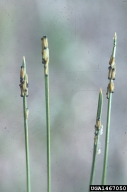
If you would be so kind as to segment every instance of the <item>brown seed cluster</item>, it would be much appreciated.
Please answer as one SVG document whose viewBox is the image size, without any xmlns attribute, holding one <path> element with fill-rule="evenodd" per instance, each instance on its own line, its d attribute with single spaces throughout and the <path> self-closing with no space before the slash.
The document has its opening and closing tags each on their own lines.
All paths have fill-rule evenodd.
<svg viewBox="0 0 127 192">
<path fill-rule="evenodd" d="M 110 58 L 109 65 L 111 66 L 108 67 L 109 71 L 108 74 L 108 78 L 110 81 L 107 87 L 107 93 L 106 91 L 107 99 L 109 99 L 109 95 L 110 93 L 114 93 L 114 84 L 113 80 L 115 80 L 116 72 L 116 65 L 115 60 L 114 51 L 116 47 L 116 37 L 117 39 L 116 34 L 115 32 L 114 39 L 114 43 L 113 52 Z"/>
<path fill-rule="evenodd" d="M 42 42 L 42 62 L 44 65 L 44 71 L 45 75 L 48 75 L 48 68 L 49 58 L 49 54 L 48 41 L 47 36 L 43 36 L 43 38 L 41 38 Z"/>
<path fill-rule="evenodd" d="M 106 92 L 107 98 L 108 99 L 109 99 L 109 95 L 110 93 L 114 93 L 114 84 L 113 80 L 115 80 L 116 70 L 116 65 L 114 61 L 114 65 L 112 62 L 111 64 L 109 68 L 108 67 L 109 71 L 108 74 L 108 78 L 110 81 L 107 88 L 107 94 Z"/>
<path fill-rule="evenodd" d="M 23 66 L 21 66 L 20 75 L 20 84 L 19 84 L 21 92 L 21 97 L 25 96 L 28 97 L 28 75 L 26 74 L 25 73 Z"/>
</svg>

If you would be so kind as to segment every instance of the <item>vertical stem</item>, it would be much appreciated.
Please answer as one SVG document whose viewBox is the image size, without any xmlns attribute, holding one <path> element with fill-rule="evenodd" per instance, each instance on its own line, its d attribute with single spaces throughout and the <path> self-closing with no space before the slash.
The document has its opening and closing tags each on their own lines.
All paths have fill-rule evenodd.
<svg viewBox="0 0 127 192">
<path fill-rule="evenodd" d="M 47 132 L 47 182 L 48 192 L 52 191 L 51 190 L 51 174 L 50 159 L 50 116 L 49 101 L 49 76 L 47 75 L 45 75 L 45 90 L 46 106 L 46 116 Z"/>
<path fill-rule="evenodd" d="M 27 107 L 27 101 L 26 97 L 28 97 L 28 75 L 26 73 L 26 66 L 25 57 L 23 57 L 23 60 L 20 72 L 20 86 L 19 84 L 21 91 L 21 97 L 23 97 L 23 111 L 24 121 L 24 125 L 25 141 L 25 145 L 26 161 L 26 172 L 27 188 L 27 192 L 31 192 L 30 179 L 30 170 L 29 155 L 29 149 L 28 134 L 28 117 L 29 111 Z"/>
<path fill-rule="evenodd" d="M 90 180 L 90 185 L 93 185 L 95 172 L 96 158 L 97 152 L 96 154 L 97 146 L 94 145 L 93 154 L 92 166 Z"/>
<path fill-rule="evenodd" d="M 42 42 L 42 63 L 44 64 L 44 68 L 45 84 L 45 93 L 46 109 L 46 117 L 47 133 L 47 192 L 51 192 L 51 171 L 50 154 L 50 114 L 49 97 L 49 73 L 48 68 L 49 60 L 49 56 L 48 41 L 47 36 L 43 36 L 43 38 L 41 38 Z"/>
<path fill-rule="evenodd" d="M 26 153 L 26 169 L 27 183 L 27 192 L 30 192 L 31 191 L 30 184 L 30 170 L 29 155 L 29 150 L 28 135 L 28 122 L 26 118 L 26 111 L 27 105 L 26 96 L 24 96 L 23 99 L 23 107 L 24 111 L 23 109 L 24 115 L 24 125 L 25 139 L 25 147 L 26 151 L 25 149 Z"/>
<path fill-rule="evenodd" d="M 107 93 L 106 93 L 108 101 L 107 118 L 106 129 L 105 144 L 105 148 L 104 159 L 103 168 L 102 181 L 102 185 L 105 185 L 106 183 L 107 170 L 108 158 L 108 154 L 109 142 L 110 126 L 111 109 L 112 98 L 112 94 L 114 91 L 114 85 L 113 80 L 115 80 L 116 67 L 115 60 L 116 49 L 117 37 L 116 33 L 114 34 L 113 43 L 113 47 L 112 54 L 110 58 L 109 65 L 110 65 L 109 70 L 108 78 L 110 81 L 107 88 Z"/>
<path fill-rule="evenodd" d="M 103 185 L 105 185 L 106 181 L 107 169 L 108 155 L 109 141 L 110 126 L 110 122 L 111 112 L 111 107 L 112 93 L 110 93 L 109 96 L 108 102 L 107 117 L 106 131 L 105 146 L 104 162 L 103 169 L 102 184 Z"/>
<path fill-rule="evenodd" d="M 102 127 L 101 122 L 101 118 L 102 110 L 103 100 L 102 89 L 100 89 L 98 101 L 97 115 L 96 118 L 95 132 L 94 141 L 93 156 L 92 165 L 91 172 L 90 181 L 90 185 L 93 185 L 95 172 L 96 160 L 97 153 L 98 147 L 98 143 L 100 135 L 100 130 Z M 90 192 L 90 189 L 89 190 Z"/>
</svg>

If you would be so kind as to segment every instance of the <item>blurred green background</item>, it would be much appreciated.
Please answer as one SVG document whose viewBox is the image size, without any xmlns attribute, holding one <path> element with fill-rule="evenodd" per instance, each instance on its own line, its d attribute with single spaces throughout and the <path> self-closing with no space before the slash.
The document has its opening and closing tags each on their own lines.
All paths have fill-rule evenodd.
<svg viewBox="0 0 127 192">
<path fill-rule="evenodd" d="M 102 1 L 82 0 L 49 0 L 45 1 L 41 0 L 35 0 L 31 1 L 27 0 L 0 0 L 0 74 L 1 78 L 0 89 L 0 162 L 0 192 L 18 192 L 26 192 L 25 142 L 24 137 L 23 104 L 23 100 L 20 96 L 19 80 L 20 69 L 22 62 L 22 56 L 26 57 L 27 71 L 29 78 L 29 95 L 28 99 L 29 117 L 29 141 L 30 155 L 31 177 L 31 191 L 43 192 L 47 189 L 46 146 L 45 95 L 44 80 L 44 76 L 41 51 L 41 38 L 44 34 L 48 36 L 50 56 L 49 68 L 50 80 L 51 132 L 51 177 L 52 192 L 83 192 L 88 190 L 92 160 L 94 128 L 96 117 L 99 91 L 101 86 L 103 93 L 103 100 L 102 123 L 104 127 L 104 132 L 101 138 L 101 154 L 98 155 L 96 173 L 95 184 L 101 184 L 105 137 L 105 132 L 107 112 L 107 106 L 106 91 L 108 83 L 108 72 L 109 60 L 112 52 L 114 32 L 117 32 L 116 70 L 115 91 L 113 95 L 112 105 L 111 122 L 110 139 L 107 178 L 107 184 L 127 184 L 127 99 L 127 5 L 127 1 L 111 0 Z"/>
</svg>

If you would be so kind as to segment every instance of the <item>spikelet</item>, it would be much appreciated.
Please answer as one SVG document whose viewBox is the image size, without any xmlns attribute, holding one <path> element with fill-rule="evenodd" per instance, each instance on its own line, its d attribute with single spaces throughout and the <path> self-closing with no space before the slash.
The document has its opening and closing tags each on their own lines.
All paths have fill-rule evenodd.
<svg viewBox="0 0 127 192">
<path fill-rule="evenodd" d="M 48 42 L 47 36 L 43 36 L 43 38 L 41 38 L 42 42 L 42 62 L 44 65 L 44 74 L 47 75 L 48 75 L 48 70 L 49 56 Z"/>
<path fill-rule="evenodd" d="M 42 63 L 45 64 L 47 63 L 48 65 L 47 61 L 49 58 L 49 49 L 48 48 L 44 48 L 42 52 Z"/>
<path fill-rule="evenodd" d="M 111 93 L 114 93 L 114 83 L 112 82 L 110 82 L 109 87 Z"/>
<path fill-rule="evenodd" d="M 115 80 L 116 70 L 112 70 L 111 79 L 114 80 Z"/>
<path fill-rule="evenodd" d="M 24 73 L 24 69 L 21 65 L 20 74 L 20 81 L 21 83 L 24 79 L 25 71 Z"/>
<path fill-rule="evenodd" d="M 96 122 L 96 126 L 99 130 L 100 129 L 101 123 L 101 121 L 97 119 Z"/>
<path fill-rule="evenodd" d="M 26 119 L 28 119 L 29 111 L 28 107 L 27 109 L 26 107 L 25 115 Z"/>
<path fill-rule="evenodd" d="M 44 48 L 42 54 L 42 58 L 45 62 L 47 58 L 47 48 Z"/>
<path fill-rule="evenodd" d="M 43 37 L 44 43 L 44 47 L 48 47 L 48 40 L 47 36 L 45 36 Z"/>
<path fill-rule="evenodd" d="M 28 76 L 27 72 L 25 76 L 26 80 L 26 86 L 28 89 Z"/>
<path fill-rule="evenodd" d="M 28 75 L 26 74 L 22 76 L 21 76 L 21 72 L 20 74 L 20 78 L 22 77 L 24 78 L 22 78 L 23 80 L 20 79 L 20 83 L 19 86 L 20 86 L 21 94 L 20 96 L 23 97 L 25 94 L 27 98 L 28 96 Z M 23 69 L 24 72 L 24 69 L 25 68 L 21 67 L 21 71 Z"/>
<path fill-rule="evenodd" d="M 44 66 L 44 74 L 47 75 L 48 75 L 48 68 L 49 58 L 48 58 Z"/>
<path fill-rule="evenodd" d="M 48 47 L 48 41 L 47 36 L 43 36 L 43 38 L 41 38 L 42 42 L 42 52 L 43 50 L 43 49 Z"/>
<path fill-rule="evenodd" d="M 23 83 L 22 82 L 23 86 L 23 90 L 25 91 L 28 87 L 28 76 L 29 75 L 25 74 L 25 79 Z"/>
<path fill-rule="evenodd" d="M 113 56 L 110 63 L 109 61 L 109 63 L 112 69 L 113 67 L 114 69 L 115 62 L 115 58 Z"/>
<path fill-rule="evenodd" d="M 116 64 L 115 64 L 113 69 L 112 70 L 111 79 L 114 80 L 115 80 L 116 70 Z"/>
<path fill-rule="evenodd" d="M 25 92 L 26 89 L 26 78 L 22 86 L 22 87 Z"/>
<path fill-rule="evenodd" d="M 100 129 L 101 125 L 101 121 L 98 121 L 98 129 Z"/>
<path fill-rule="evenodd" d="M 111 56 L 109 63 L 109 65 L 113 66 L 115 63 L 115 58 Z"/>
</svg>

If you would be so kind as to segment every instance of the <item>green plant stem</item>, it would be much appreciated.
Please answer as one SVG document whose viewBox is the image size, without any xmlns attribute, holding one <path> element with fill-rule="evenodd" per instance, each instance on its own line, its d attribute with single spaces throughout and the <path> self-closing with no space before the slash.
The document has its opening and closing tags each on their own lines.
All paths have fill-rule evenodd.
<svg viewBox="0 0 127 192">
<path fill-rule="evenodd" d="M 45 73 L 45 90 L 46 106 L 46 116 L 47 132 L 47 188 L 48 186 L 47 191 L 50 192 L 51 192 L 51 174 L 50 159 L 50 115 L 49 100 L 49 75 L 46 75 Z"/>
<path fill-rule="evenodd" d="M 111 109 L 112 97 L 112 90 L 113 90 L 112 86 L 109 86 L 113 83 L 113 79 L 111 78 L 109 78 L 110 80 L 108 87 L 109 95 L 108 102 L 107 117 L 106 130 L 105 145 L 104 161 L 103 166 L 102 182 L 102 185 L 105 185 L 106 183 L 107 170 L 108 158 L 108 154 L 109 142 L 110 126 Z M 111 54 L 109 65 L 110 63 L 111 68 L 113 68 L 113 66 L 115 63 L 116 46 L 117 41 L 117 37 L 116 32 L 113 39 L 114 40 L 113 45 L 112 56 Z M 108 91 L 107 94 L 108 96 Z"/>
<path fill-rule="evenodd" d="M 49 57 L 48 40 L 47 36 L 43 36 L 41 39 L 42 41 L 42 63 L 44 64 L 44 68 L 45 84 L 45 94 L 46 110 L 46 118 L 47 134 L 47 192 L 51 192 L 51 172 L 50 155 L 50 113 L 49 96 L 49 73 L 48 71 Z"/>
<path fill-rule="evenodd" d="M 96 150 L 97 152 L 97 145 L 95 146 L 94 144 L 93 155 L 92 166 L 90 180 L 90 185 L 93 185 L 95 172 L 96 158 L 97 154 Z"/>
<path fill-rule="evenodd" d="M 26 96 L 23 96 L 23 107 L 24 111 L 23 109 L 24 113 L 24 125 L 25 139 L 25 147 L 26 151 L 25 149 L 26 153 L 26 169 L 27 183 L 27 192 L 30 192 L 31 191 L 30 182 L 30 170 L 29 155 L 29 150 L 28 135 L 28 122 L 26 118 L 26 114 L 25 116 L 26 112 L 27 105 Z"/>
<path fill-rule="evenodd" d="M 28 134 L 28 118 L 26 118 L 26 117 L 27 101 L 26 96 L 24 93 L 23 100 L 23 110 L 24 120 L 24 124 L 25 140 L 25 144 L 26 160 L 26 170 L 27 186 L 27 192 L 31 192 L 30 179 L 30 170 L 29 155 L 29 149 Z M 24 70 L 24 74 L 26 74 L 26 66 L 25 57 L 23 57 L 23 59 L 22 66 Z M 22 81 L 25 81 L 26 76 L 24 76 L 24 80 Z"/>
<path fill-rule="evenodd" d="M 110 93 L 109 96 L 108 102 L 107 117 L 106 131 L 105 146 L 104 162 L 103 169 L 102 184 L 103 185 L 105 185 L 106 181 L 107 169 L 108 155 L 109 141 L 110 126 L 110 122 L 111 112 L 111 105 L 112 97 L 112 93 Z"/>
<path fill-rule="evenodd" d="M 101 122 L 100 122 L 102 111 L 103 100 L 102 89 L 100 89 L 98 101 L 97 115 L 96 118 L 95 133 L 94 141 L 93 154 L 92 166 L 91 171 L 90 181 L 90 185 L 93 185 L 95 172 L 96 160 L 98 146 L 98 142 L 99 138 L 100 134 L 99 136 L 100 130 Z M 90 192 L 90 189 L 89 190 Z"/>
</svg>

